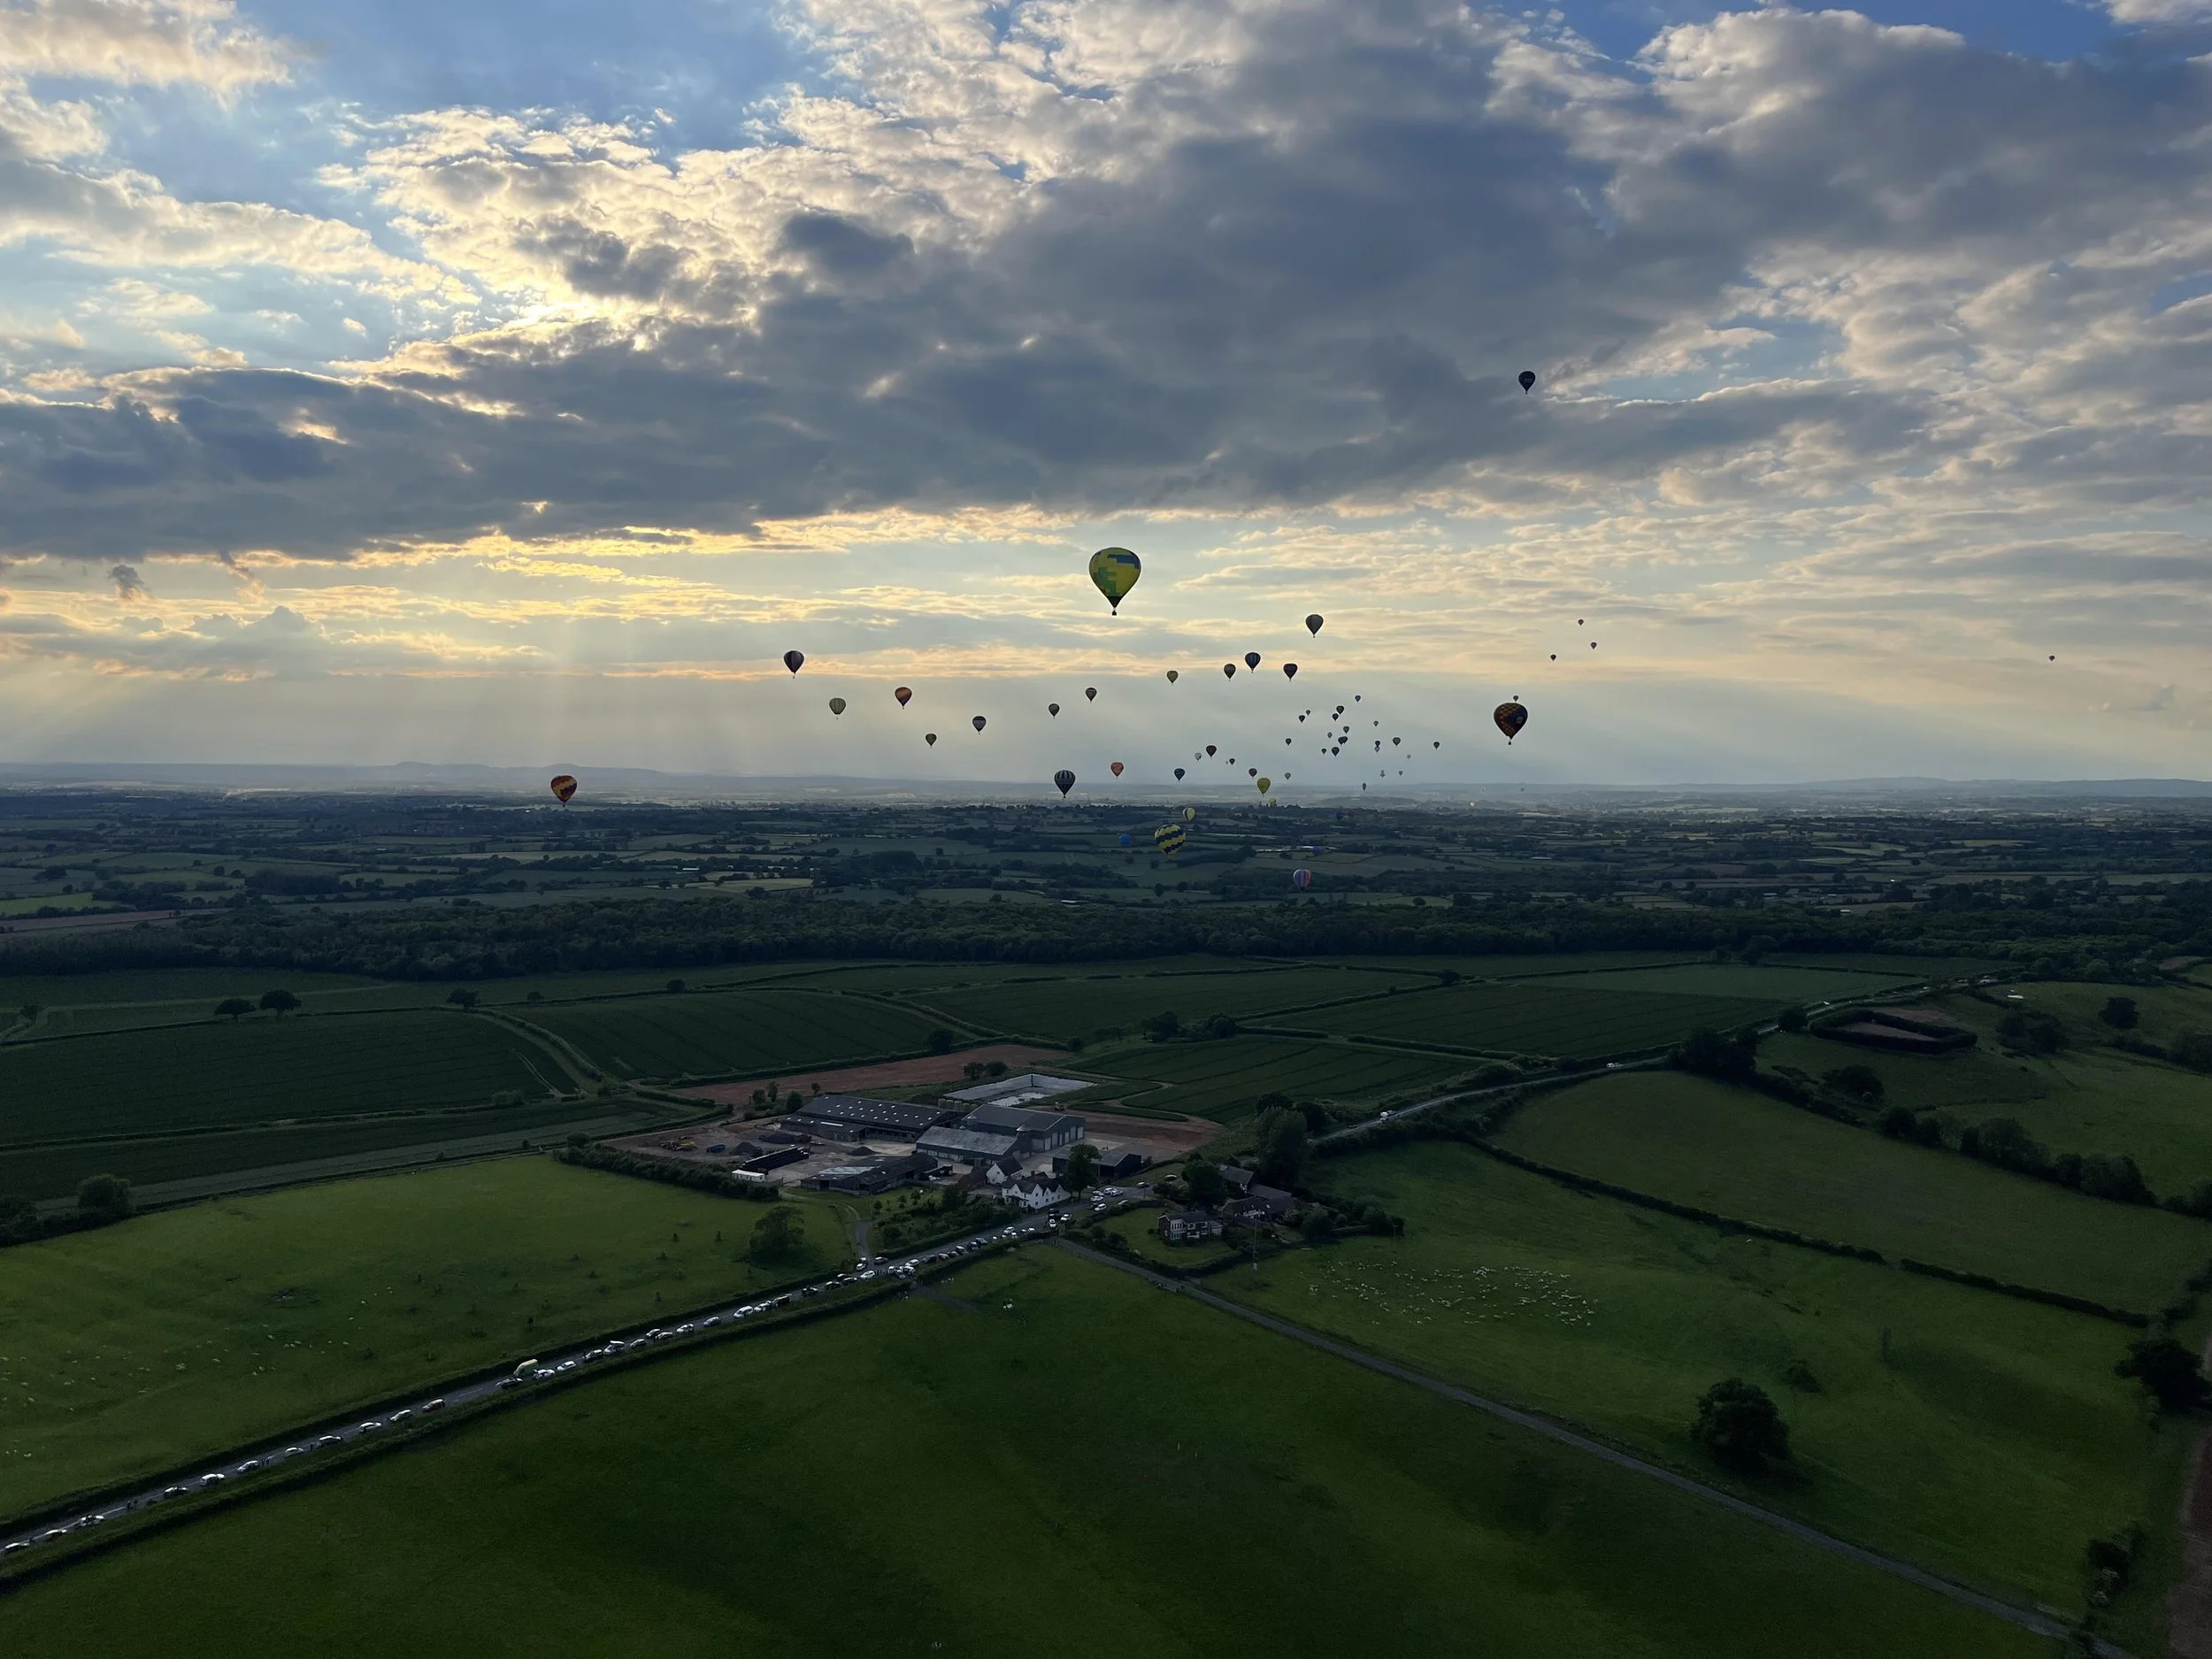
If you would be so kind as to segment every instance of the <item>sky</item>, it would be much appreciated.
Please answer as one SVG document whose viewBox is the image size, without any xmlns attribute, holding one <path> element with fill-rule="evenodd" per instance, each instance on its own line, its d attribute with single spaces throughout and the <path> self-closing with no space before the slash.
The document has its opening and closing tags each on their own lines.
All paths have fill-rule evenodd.
<svg viewBox="0 0 2212 1659">
<path fill-rule="evenodd" d="M 433 762 L 1034 782 L 1067 765 L 1089 790 L 1171 783 L 1304 787 L 2212 775 L 2207 496 L 2212 480 L 2212 0 L 1867 0 L 1856 10 L 1644 0 L 1485 8 L 1428 0 L 0 0 L 0 761 Z M 1092 551 L 1135 549 L 1145 573 L 1117 616 L 1085 577 Z M 1511 697 L 1531 718 L 1509 749 L 1490 714 Z"/>
</svg>

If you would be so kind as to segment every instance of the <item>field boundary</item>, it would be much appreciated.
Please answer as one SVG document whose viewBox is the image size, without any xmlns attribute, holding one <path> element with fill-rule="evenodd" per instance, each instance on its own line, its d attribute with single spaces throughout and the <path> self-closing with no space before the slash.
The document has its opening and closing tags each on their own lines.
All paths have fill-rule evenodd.
<svg viewBox="0 0 2212 1659">
<path fill-rule="evenodd" d="M 2072 1633 L 2069 1625 L 2053 1616 L 1962 1585 L 1902 1559 L 1880 1554 L 1631 1454 L 1554 1421 L 1428 1375 L 1402 1363 L 1172 1279 L 1133 1262 L 1125 1262 L 1061 1237 L 1053 1241 L 1057 1248 L 1087 1261 L 1118 1271 L 1386 1377 L 1417 1386 L 1450 1402 L 1467 1406 L 1547 1439 L 1727 1509 L 1799 1540 L 1900 1579 L 2046 1638 L 2062 1639 Z M 2126 1651 L 2099 1639 L 2095 1650 L 2103 1659 L 2131 1659 Z"/>
</svg>

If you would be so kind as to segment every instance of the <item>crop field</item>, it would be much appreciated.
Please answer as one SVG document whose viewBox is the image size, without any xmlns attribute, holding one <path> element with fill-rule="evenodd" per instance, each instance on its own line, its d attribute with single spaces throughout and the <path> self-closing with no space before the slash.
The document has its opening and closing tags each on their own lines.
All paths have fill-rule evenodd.
<svg viewBox="0 0 2212 1659">
<path fill-rule="evenodd" d="M 125 1480 L 496 1362 L 841 1264 L 850 1253 L 839 1215 L 813 1198 L 798 1201 L 807 1224 L 805 1253 L 772 1272 L 745 1263 L 742 1248 L 765 1208 L 534 1158 L 507 1159 L 209 1202 L 135 1218 L 119 1225 L 0 1250 L 0 1514 L 18 1514 L 72 1492 Z"/>
<path fill-rule="evenodd" d="M 954 961 L 824 966 L 785 964 L 781 972 L 792 984 L 828 990 L 851 990 L 893 995 L 922 994 L 937 987 L 991 987 L 1010 980 L 1105 974 L 1125 978 L 1162 973 L 1228 973 L 1280 964 L 1256 964 L 1247 958 L 1202 955 L 1049 965 L 1033 963 Z"/>
<path fill-rule="evenodd" d="M 1469 980 L 1522 979 L 1566 973 L 1663 966 L 1702 962 L 1703 953 L 1660 949 L 1563 954 L 1487 954 L 1473 956 L 1333 956 L 1317 958 L 1319 963 L 1340 966 L 1370 967 L 1385 964 L 1399 970 L 1430 973 L 1454 972 Z"/>
<path fill-rule="evenodd" d="M 233 995 L 254 997 L 279 984 L 303 997 L 334 992 L 379 988 L 377 981 L 337 974 L 227 968 L 121 970 L 72 975 L 0 974 L 0 1019 L 28 1004 L 45 1009 L 96 1007 L 125 1004 L 178 1005 L 180 1018 L 204 1017 L 218 1002 Z"/>
<path fill-rule="evenodd" d="M 1440 1083 L 1467 1070 L 1467 1063 L 1448 1056 L 1433 1056 L 1302 1040 L 1242 1036 L 1229 1040 L 1135 1046 L 1085 1060 L 1086 1070 L 1163 1086 L 1129 1097 L 1131 1103 L 1229 1122 L 1249 1114 L 1254 1102 L 1266 1093 L 1280 1092 L 1297 1099 L 1348 1103 L 1371 1100 Z"/>
<path fill-rule="evenodd" d="M 1540 1098 L 1509 1121 L 1495 1137 L 1502 1145 L 1548 1164 L 1724 1214 L 2138 1310 L 2154 1310 L 2177 1294 L 2185 1278 L 2212 1253 L 2212 1225 L 2168 1212 L 2087 1199 L 2043 1181 L 1997 1171 L 1956 1155 L 1909 1146 L 1740 1090 L 1678 1073 L 1654 1072 L 1603 1079 Z"/>
<path fill-rule="evenodd" d="M 1577 987 L 1737 998 L 1778 1006 L 1793 1002 L 1811 1002 L 1870 995 L 1891 987 L 1921 982 L 1917 976 L 1740 964 L 1694 964 L 1653 969 L 1595 972 L 1561 981 Z"/>
<path fill-rule="evenodd" d="M 1275 1653 L 1432 1655 L 1470 1651 L 1510 1659 L 1568 1653 L 1673 1659 L 1941 1653 L 1960 1659 L 2030 1659 L 2048 1647 L 1999 1622 L 1660 1486 L 1104 1270 L 1043 1249 L 972 1265 L 946 1285 L 972 1311 L 917 1297 L 618 1371 L 346 1472 L 87 1561 L 0 1600 L 0 1646 L 51 1659 L 129 1651 L 311 1651 L 325 1655 L 499 1651 L 547 1655 L 956 1654 L 978 1659 Z M 1009 1409 L 1009 1380 L 1048 1379 L 1051 1409 Z M 886 1471 L 927 1472 L 887 1489 Z"/>
<path fill-rule="evenodd" d="M 922 1050 L 938 1018 L 866 999 L 800 990 L 762 989 L 673 995 L 525 1009 L 519 1016 L 571 1042 L 595 1064 L 626 1078 L 731 1073 L 762 1075 L 786 1069 Z"/>
<path fill-rule="evenodd" d="M 1403 1240 L 1352 1239 L 1211 1279 L 1209 1287 L 1533 1409 L 1578 1423 L 1712 1482 L 1730 1478 L 1691 1444 L 1687 1431 L 1700 1394 L 1728 1375 L 1755 1381 L 1778 1401 L 1793 1432 L 1791 1471 L 1736 1488 L 1824 1528 L 2016 1597 L 2078 1605 L 2082 1539 L 2163 1509 L 2189 1432 L 2147 1425 L 2137 1386 L 2110 1373 L 2130 1333 L 2106 1321 L 1710 1228 L 1570 1190 L 1462 1146 L 1430 1142 L 1323 1163 L 1309 1177 L 1328 1191 L 1376 1201 L 1409 1220 Z M 1792 1362 L 1807 1366 L 1815 1389 L 1791 1385 Z"/>
<path fill-rule="evenodd" d="M 1138 974 L 1111 973 L 1094 969 L 1058 978 L 971 990 L 923 994 L 914 1001 L 969 1024 L 996 1031 L 1056 1040 L 1094 1036 L 1108 1030 L 1134 1031 L 1148 1016 L 1167 1010 L 1193 1024 L 1217 1013 L 1240 1020 L 1282 1010 L 1434 984 L 1432 977 L 1379 969 L 1252 968 L 1219 972 Z"/>
<path fill-rule="evenodd" d="M 1468 985 L 1410 993 L 1383 1001 L 1300 1015 L 1294 1023 L 1323 1031 L 1445 1044 L 1473 1049 L 1593 1057 L 1638 1051 L 1672 1043 L 1698 1026 L 1726 1027 L 1772 1014 L 1780 1002 L 1728 996 L 1659 995 L 1639 991 L 1588 989 L 1555 980 L 1532 984 Z"/>
<path fill-rule="evenodd" d="M 496 1150 L 511 1150 L 523 1139 L 543 1144 L 580 1128 L 593 1133 L 635 1133 L 668 1119 L 672 1110 L 636 1102 L 610 1102 L 571 1096 L 496 1109 L 413 1113 L 348 1120 L 318 1120 L 290 1125 L 0 1148 L 0 1192 L 47 1200 L 72 1195 L 86 1176 L 119 1174 L 140 1187 L 358 1157 L 419 1148 L 426 1161 L 442 1147 L 454 1147 L 454 1156 L 483 1149 L 487 1137 L 496 1137 Z"/>
<path fill-rule="evenodd" d="M 530 1098 L 573 1087 L 567 1074 L 542 1048 L 491 1022 L 449 1012 L 417 1012 L 211 1024 L 14 1045 L 0 1050 L 0 1145 L 351 1115 L 480 1105 L 498 1091 L 516 1090 Z"/>
</svg>

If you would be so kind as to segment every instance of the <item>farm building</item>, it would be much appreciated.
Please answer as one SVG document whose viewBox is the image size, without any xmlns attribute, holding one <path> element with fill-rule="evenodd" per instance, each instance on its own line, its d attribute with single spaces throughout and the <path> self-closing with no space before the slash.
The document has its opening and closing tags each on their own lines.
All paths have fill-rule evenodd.
<svg viewBox="0 0 2212 1659">
<path fill-rule="evenodd" d="M 868 1138 L 913 1140 L 932 1128 L 956 1121 L 959 1114 L 956 1109 L 837 1094 L 824 1094 L 807 1101 L 801 1115 L 811 1121 L 847 1125 Z"/>
<path fill-rule="evenodd" d="M 1008 1156 L 1025 1157 L 1070 1146 L 1083 1138 L 1086 1120 L 1073 1114 L 1037 1112 L 1000 1106 L 977 1108 L 951 1126 L 933 1128 L 917 1139 L 917 1150 L 949 1161 L 973 1165 Z"/>
<path fill-rule="evenodd" d="M 1079 1092 L 1094 1086 L 1087 1081 L 1030 1072 L 1009 1077 L 946 1094 L 945 1099 L 970 1108 L 988 1105 L 1017 1107 L 1064 1094 Z"/>
<path fill-rule="evenodd" d="M 905 1182 L 924 1178 L 936 1167 L 937 1159 L 918 1153 L 866 1162 L 828 1167 L 809 1178 L 808 1184 L 825 1190 L 864 1194 L 881 1193 Z"/>
<path fill-rule="evenodd" d="M 736 1167 L 748 1175 L 764 1175 L 791 1164 L 803 1161 L 808 1155 L 803 1148 L 794 1146 L 759 1154 L 746 1159 Z"/>
<path fill-rule="evenodd" d="M 1134 1149 L 1124 1148 L 1113 1151 L 1100 1150 L 1096 1172 L 1101 1180 L 1118 1180 L 1134 1174 L 1144 1167 L 1147 1159 Z M 1064 1175 L 1067 1163 L 1067 1152 L 1055 1153 L 1052 1167 L 1055 1176 Z"/>
</svg>

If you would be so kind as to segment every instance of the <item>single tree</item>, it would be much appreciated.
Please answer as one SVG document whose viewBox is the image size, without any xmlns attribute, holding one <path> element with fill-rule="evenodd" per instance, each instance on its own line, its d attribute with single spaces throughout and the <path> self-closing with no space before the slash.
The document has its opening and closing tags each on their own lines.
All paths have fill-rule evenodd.
<svg viewBox="0 0 2212 1659">
<path fill-rule="evenodd" d="M 2136 1378 L 2165 1411 L 2178 1413 L 2203 1408 L 2212 1389 L 2200 1370 L 2198 1356 L 2168 1333 L 2160 1332 L 2142 1337 L 2131 1344 L 2127 1356 L 2115 1365 L 2115 1375 Z"/>
<path fill-rule="evenodd" d="M 214 1010 L 214 1017 L 227 1018 L 234 1023 L 244 1016 L 253 1011 L 253 1004 L 246 999 L 240 997 L 230 997 L 220 1002 Z"/>
<path fill-rule="evenodd" d="M 1180 1034 L 1182 1027 L 1179 1015 L 1172 1010 L 1162 1010 L 1141 1020 L 1141 1029 L 1148 1041 L 1156 1043 L 1171 1041 Z"/>
<path fill-rule="evenodd" d="M 1793 1005 L 1781 1010 L 1777 1018 L 1777 1024 L 1781 1031 L 1790 1033 L 1802 1033 L 1808 1025 L 1807 1012 L 1803 1007 Z"/>
<path fill-rule="evenodd" d="M 1183 1175 L 1183 1180 L 1194 1203 L 1202 1206 L 1210 1206 L 1220 1201 L 1227 1191 L 1226 1181 L 1217 1166 L 1199 1158 L 1187 1165 Z"/>
<path fill-rule="evenodd" d="M 258 1000 L 258 1007 L 275 1014 L 280 1018 L 286 1013 L 296 1010 L 301 1006 L 299 998 L 287 989 L 278 988 L 265 992 Z"/>
<path fill-rule="evenodd" d="M 1724 1463 L 1747 1473 L 1759 1472 L 1768 1460 L 1789 1457 L 1788 1430 L 1772 1400 L 1761 1387 L 1735 1377 L 1713 1385 L 1701 1399 L 1692 1430 L 1693 1440 Z"/>
<path fill-rule="evenodd" d="M 1872 1068 L 1863 1064 L 1853 1064 L 1832 1070 L 1824 1075 L 1823 1081 L 1831 1088 L 1852 1098 L 1869 1102 L 1878 1102 L 1884 1098 L 1885 1089 L 1883 1079 Z"/>
<path fill-rule="evenodd" d="M 459 987 L 449 992 L 447 1001 L 449 1004 L 468 1010 L 476 1007 L 480 1000 L 477 993 L 466 987 Z"/>
<path fill-rule="evenodd" d="M 2138 1025 L 2139 1015 L 2136 1002 L 2131 997 L 2116 995 L 2108 998 L 2099 1014 L 2102 1022 L 2116 1030 L 2132 1030 Z"/>
<path fill-rule="evenodd" d="M 680 994 L 686 990 L 686 981 L 680 977 L 666 981 L 665 990 L 671 994 Z"/>
<path fill-rule="evenodd" d="M 88 1178 L 80 1184 L 77 1193 L 77 1207 L 81 1215 L 99 1223 L 111 1223 L 126 1218 L 133 1212 L 134 1203 L 130 1182 L 126 1179 L 113 1174 L 102 1174 Z"/>
<path fill-rule="evenodd" d="M 1071 1147 L 1066 1157 L 1062 1183 L 1071 1194 L 1079 1192 L 1096 1183 L 1100 1155 L 1097 1148 L 1086 1141 Z"/>
<path fill-rule="evenodd" d="M 1281 1108 L 1270 1110 L 1260 1118 L 1257 1155 L 1260 1175 L 1268 1184 L 1288 1187 L 1298 1180 L 1309 1151 L 1310 1139 L 1304 1117 L 1293 1109 Z"/>
<path fill-rule="evenodd" d="M 766 1214 L 753 1228 L 748 1255 L 754 1262 L 772 1263 L 787 1261 L 798 1251 L 803 1234 L 800 1213 L 795 1207 L 779 1204 Z"/>
</svg>

